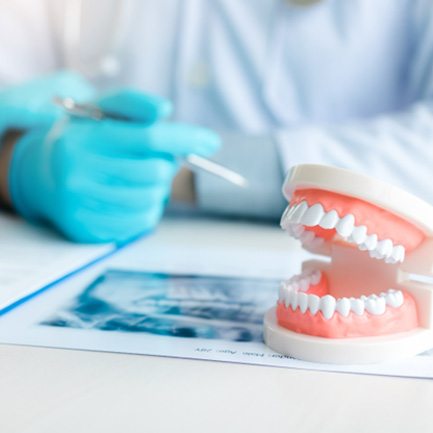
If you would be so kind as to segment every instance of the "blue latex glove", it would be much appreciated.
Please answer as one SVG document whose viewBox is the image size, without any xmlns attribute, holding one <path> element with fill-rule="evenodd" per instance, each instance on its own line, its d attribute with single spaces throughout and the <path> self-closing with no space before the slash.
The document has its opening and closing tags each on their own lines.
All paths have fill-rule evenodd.
<svg viewBox="0 0 433 433">
<path fill-rule="evenodd" d="M 178 158 L 193 153 L 205 156 L 213 153 L 219 146 L 219 137 L 208 129 L 180 123 L 165 123 L 157 121 L 171 112 L 171 104 L 166 100 L 131 91 L 125 91 L 100 99 L 97 104 L 105 110 L 133 117 L 137 122 L 132 123 L 109 120 L 101 122 L 79 119 L 71 119 L 63 126 L 60 134 L 54 139 L 49 139 L 50 127 L 32 128 L 15 144 L 9 174 L 10 193 L 15 209 L 28 218 L 49 221 L 71 239 L 83 242 L 103 242 L 110 241 L 123 242 L 155 227 L 162 215 L 170 190 L 172 180 L 178 168 Z"/>
<path fill-rule="evenodd" d="M 71 96 L 78 101 L 85 101 L 94 98 L 95 94 L 94 90 L 90 84 L 79 75 L 69 72 L 62 72 L 49 76 L 33 80 L 20 85 L 7 88 L 0 91 L 0 137 L 9 129 L 25 129 L 40 126 L 49 126 L 62 115 L 61 110 L 55 106 L 52 102 L 53 97 L 57 95 L 62 97 Z"/>
</svg>

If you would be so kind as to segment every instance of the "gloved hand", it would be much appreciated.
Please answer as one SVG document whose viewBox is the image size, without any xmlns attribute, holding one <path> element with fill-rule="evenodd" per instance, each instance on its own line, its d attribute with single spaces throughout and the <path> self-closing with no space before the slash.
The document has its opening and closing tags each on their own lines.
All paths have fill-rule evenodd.
<svg viewBox="0 0 433 433">
<path fill-rule="evenodd" d="M 79 101 L 85 101 L 94 98 L 95 92 L 92 86 L 79 75 L 71 72 L 61 72 L 53 75 L 36 79 L 20 85 L 10 87 L 0 91 L 0 138 L 9 129 L 25 129 L 43 125 L 47 126 L 51 124 L 62 115 L 62 111 L 51 102 L 54 96 L 66 97 L 70 96 Z"/>
<path fill-rule="evenodd" d="M 63 125 L 61 132 L 53 139 L 53 129 L 46 126 L 31 129 L 15 144 L 9 174 L 10 195 L 14 206 L 21 214 L 29 218 L 49 221 L 71 239 L 82 242 L 125 241 L 153 228 L 159 221 L 169 194 L 172 180 L 179 166 L 178 158 L 194 153 L 204 156 L 212 154 L 219 146 L 219 137 L 208 129 L 180 123 L 165 123 L 158 120 L 170 113 L 172 105 L 166 100 L 131 91 L 124 91 L 101 99 L 96 103 L 105 110 L 130 116 L 138 121 L 133 123 L 110 120 L 100 122 L 82 119 L 71 119 Z"/>
</svg>

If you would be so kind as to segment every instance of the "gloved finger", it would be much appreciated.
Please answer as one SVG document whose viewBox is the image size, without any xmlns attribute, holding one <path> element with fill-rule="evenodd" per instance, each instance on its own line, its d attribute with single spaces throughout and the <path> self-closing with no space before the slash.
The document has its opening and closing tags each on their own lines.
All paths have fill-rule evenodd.
<svg viewBox="0 0 433 433">
<path fill-rule="evenodd" d="M 36 127 L 42 127 L 51 125 L 61 114 L 56 110 L 51 108 L 47 108 L 43 110 L 13 106 L 0 106 L 0 135 L 8 129 L 26 129 Z"/>
<path fill-rule="evenodd" d="M 97 101 L 97 105 L 104 111 L 108 113 L 118 114 L 130 118 L 132 121 L 144 124 L 151 124 L 158 120 L 168 117 L 172 111 L 172 105 L 170 101 L 164 98 L 153 95 L 143 93 L 130 89 L 126 89 L 112 93 L 102 97 Z"/>
<path fill-rule="evenodd" d="M 70 72 L 61 72 L 55 74 L 35 79 L 25 83 L 9 87 L 0 92 L 0 133 L 5 130 L 10 128 L 21 129 L 49 125 L 63 115 L 63 111 L 53 104 L 53 97 L 56 96 L 64 97 L 68 96 L 73 98 L 78 101 L 83 101 L 91 99 L 94 94 L 94 90 L 90 84 L 82 77 L 78 74 Z"/>
<path fill-rule="evenodd" d="M 120 243 L 125 242 L 143 234 L 148 233 L 154 229 L 162 216 L 163 212 L 163 206 L 155 206 L 144 211 L 126 214 L 102 214 L 92 209 L 84 208 L 84 207 L 77 210 L 74 215 L 74 224 L 69 224 L 64 227 L 60 227 L 65 234 L 71 239 L 75 241 L 87 243 L 108 242 L 115 242 Z"/>
<path fill-rule="evenodd" d="M 139 186 L 163 184 L 170 184 L 178 168 L 178 164 L 174 159 L 153 157 L 148 159 L 114 158 L 102 155 L 88 154 L 79 156 L 80 160 L 78 165 L 78 169 L 81 177 L 90 177 L 101 183 L 106 183 L 110 185 L 132 185 Z"/>
<path fill-rule="evenodd" d="M 181 123 L 159 123 L 149 127 L 144 127 L 136 125 L 128 125 L 122 122 L 115 123 L 106 121 L 101 123 L 98 128 L 94 131 L 93 147 L 102 153 L 108 153 L 120 156 L 130 156 L 138 158 L 148 156 L 150 152 L 166 153 L 175 156 L 184 156 L 193 153 L 205 156 L 212 154 L 220 147 L 220 138 L 216 133 L 209 129 L 197 126 Z"/>
<path fill-rule="evenodd" d="M 163 204 L 169 193 L 170 185 L 162 185 L 150 187 L 131 187 L 93 184 L 89 182 L 84 190 L 79 192 L 80 198 L 80 202 L 87 207 L 108 215 L 111 214 L 122 213 L 127 214 L 133 211 L 138 211 L 147 209 L 159 204 Z"/>
</svg>

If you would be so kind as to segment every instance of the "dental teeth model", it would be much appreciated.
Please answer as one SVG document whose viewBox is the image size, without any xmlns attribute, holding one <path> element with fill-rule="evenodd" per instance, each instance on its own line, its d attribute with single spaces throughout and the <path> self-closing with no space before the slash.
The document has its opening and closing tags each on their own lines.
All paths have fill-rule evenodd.
<svg viewBox="0 0 433 433">
<path fill-rule="evenodd" d="M 304 248 L 316 254 L 330 256 L 331 262 L 313 261 L 303 263 L 303 272 L 281 284 L 277 304 L 265 315 L 264 330 L 265 343 L 276 351 L 305 360 L 332 363 L 370 363 L 411 356 L 433 348 L 433 208 L 418 198 L 390 185 L 346 170 L 316 165 L 302 165 L 294 168 L 284 183 L 283 192 L 290 203 L 281 219 L 281 227 L 291 236 L 300 240 Z M 432 278 L 432 285 L 422 282 L 413 275 Z"/>
</svg>

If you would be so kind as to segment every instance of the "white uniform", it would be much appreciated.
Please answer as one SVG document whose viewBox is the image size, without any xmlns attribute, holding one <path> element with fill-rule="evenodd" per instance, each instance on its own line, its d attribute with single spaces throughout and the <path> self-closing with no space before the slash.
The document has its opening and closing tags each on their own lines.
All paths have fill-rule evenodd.
<svg viewBox="0 0 433 433">
<path fill-rule="evenodd" d="M 273 217 L 279 214 L 282 204 L 280 190 L 283 174 L 291 165 L 306 162 L 317 162 L 351 168 L 399 184 L 429 201 L 433 201 L 433 185 L 430 172 L 433 166 L 433 3 L 429 0 L 325 0 L 309 6 L 298 6 L 294 1 L 264 0 L 85 0 L 81 16 L 81 43 L 68 43 L 64 36 L 74 34 L 72 10 L 77 0 L 4 0 L 0 15 L 0 80 L 4 84 L 20 81 L 61 68 L 76 69 L 89 77 L 100 87 L 127 86 L 162 95 L 174 100 L 176 120 L 198 123 L 223 133 L 225 146 L 216 159 L 246 175 L 252 181 L 252 188 L 246 193 L 208 176 L 200 175 L 198 179 L 199 202 L 205 210 Z M 110 67 L 114 57 L 119 61 L 118 73 L 110 77 L 100 76 L 101 64 Z"/>
</svg>

